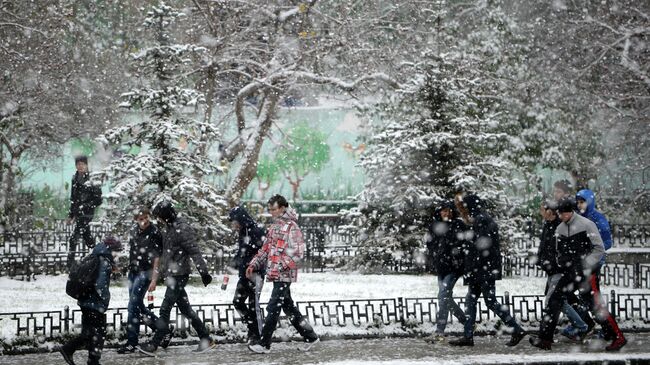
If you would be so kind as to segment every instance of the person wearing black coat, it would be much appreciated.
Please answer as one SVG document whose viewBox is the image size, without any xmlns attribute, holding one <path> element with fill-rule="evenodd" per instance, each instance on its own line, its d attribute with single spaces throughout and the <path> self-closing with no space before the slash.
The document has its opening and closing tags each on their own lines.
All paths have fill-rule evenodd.
<svg viewBox="0 0 650 365">
<path fill-rule="evenodd" d="M 238 231 L 238 248 L 232 266 L 238 270 L 239 276 L 233 301 L 235 307 L 242 319 L 248 325 L 248 340 L 251 342 L 257 342 L 260 338 L 259 328 L 255 309 L 256 305 L 255 291 L 256 287 L 255 282 L 248 279 L 245 274 L 247 267 L 251 260 L 262 246 L 266 233 L 264 228 L 260 227 L 245 209 L 239 206 L 230 210 L 229 215 L 229 219 L 232 225 L 232 229 Z M 248 299 L 248 305 L 245 304 Z"/>
<path fill-rule="evenodd" d="M 468 292 L 466 296 L 466 318 L 463 337 L 449 342 L 454 346 L 473 346 L 473 336 L 477 302 L 482 294 L 487 307 L 499 317 L 505 324 L 514 329 L 510 341 L 505 345 L 510 346 L 516 346 L 526 334 L 523 329 L 496 298 L 495 282 L 502 278 L 502 265 L 500 247 L 500 239 L 498 226 L 491 216 L 485 212 L 482 200 L 477 195 L 471 194 L 456 201 L 456 206 L 471 226 L 471 234 L 472 238 L 468 245 L 465 254 L 465 282 L 468 287 Z"/>
<path fill-rule="evenodd" d="M 163 242 L 163 251 L 161 261 L 161 272 L 165 277 L 166 291 L 160 308 L 159 317 L 155 324 L 156 330 L 151 340 L 147 343 L 140 346 L 139 351 L 152 355 L 168 336 L 170 330 L 169 326 L 171 310 L 175 304 L 178 309 L 190 322 L 200 340 L 197 352 L 202 352 L 215 347 L 216 343 L 212 339 L 204 323 L 196 312 L 192 308 L 185 288 L 192 270 L 189 260 L 193 261 L 201 277 L 202 283 L 206 286 L 211 283 L 213 277 L 209 274 L 207 264 L 203 257 L 197 241 L 197 235 L 195 231 L 186 220 L 178 216 L 171 202 L 163 201 L 155 206 L 152 213 L 159 223 L 162 230 Z"/>
<path fill-rule="evenodd" d="M 77 240 L 81 237 L 87 247 L 91 248 L 95 246 L 95 242 L 91 234 L 89 223 L 93 220 L 95 210 L 102 202 L 101 187 L 91 185 L 89 181 L 88 160 L 86 156 L 77 156 L 75 160 L 76 173 L 72 176 L 71 186 L 70 207 L 67 221 L 68 225 L 74 221 L 75 226 L 69 241 L 67 264 L 69 269 L 74 262 L 74 258 L 77 246 Z"/>
<path fill-rule="evenodd" d="M 453 289 L 456 282 L 464 274 L 464 259 L 465 243 L 464 236 L 468 228 L 459 217 L 452 201 L 444 201 L 436 210 L 434 214 L 434 220 L 429 227 L 429 237 L 432 260 L 438 279 L 438 301 L 437 324 L 434 340 L 442 340 L 445 331 L 450 308 L 452 313 L 461 323 L 465 323 L 465 314 L 458 304 L 453 300 Z"/>
</svg>

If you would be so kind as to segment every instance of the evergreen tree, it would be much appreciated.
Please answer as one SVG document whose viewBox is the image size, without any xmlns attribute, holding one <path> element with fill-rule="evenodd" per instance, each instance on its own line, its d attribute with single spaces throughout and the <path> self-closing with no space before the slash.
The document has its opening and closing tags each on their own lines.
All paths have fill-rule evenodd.
<svg viewBox="0 0 650 365">
<path fill-rule="evenodd" d="M 203 234 L 203 238 L 214 247 L 218 245 L 215 238 L 229 230 L 221 221 L 226 205 L 221 192 L 206 182 L 208 176 L 221 172 L 223 168 L 206 157 L 205 141 L 219 138 L 217 131 L 212 125 L 192 117 L 200 105 L 205 102 L 203 95 L 196 90 L 180 86 L 189 82 L 183 74 L 191 62 L 191 57 L 205 49 L 192 44 L 173 44 L 169 30 L 175 19 L 183 15 L 162 2 L 147 13 L 144 26 L 155 34 L 155 46 L 144 48 L 134 55 L 138 73 L 144 86 L 123 94 L 124 101 L 120 105 L 131 110 L 141 110 L 149 115 L 109 130 L 97 139 L 104 144 L 124 152 L 112 160 L 110 165 L 97 174 L 96 178 L 111 181 L 111 192 L 105 196 L 105 207 L 111 221 L 130 223 L 133 211 L 143 205 L 153 206 L 163 200 L 170 200 L 178 209 Z"/>
</svg>

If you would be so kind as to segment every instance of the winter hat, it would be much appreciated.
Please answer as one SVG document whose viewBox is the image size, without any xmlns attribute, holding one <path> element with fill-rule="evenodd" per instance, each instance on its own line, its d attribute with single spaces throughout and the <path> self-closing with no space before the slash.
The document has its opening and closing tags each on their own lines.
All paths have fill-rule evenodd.
<svg viewBox="0 0 650 365">
<path fill-rule="evenodd" d="M 155 206 L 152 213 L 154 216 L 163 220 L 167 223 L 171 223 L 176 220 L 177 214 L 171 202 L 167 201 L 162 201 Z"/>
<path fill-rule="evenodd" d="M 558 211 L 561 213 L 573 212 L 575 209 L 576 205 L 575 200 L 570 197 L 565 197 L 561 199 L 560 199 L 558 203 Z"/>
<path fill-rule="evenodd" d="M 120 241 L 116 237 L 112 236 L 108 236 L 103 239 L 103 243 L 112 251 L 121 251 L 122 249 L 122 245 Z"/>
</svg>

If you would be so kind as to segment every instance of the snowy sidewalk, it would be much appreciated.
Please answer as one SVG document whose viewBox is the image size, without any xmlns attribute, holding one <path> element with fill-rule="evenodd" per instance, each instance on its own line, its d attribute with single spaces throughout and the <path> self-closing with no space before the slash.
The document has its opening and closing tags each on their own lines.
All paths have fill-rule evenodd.
<svg viewBox="0 0 650 365">
<path fill-rule="evenodd" d="M 628 334 L 628 344 L 620 353 L 608 353 L 604 351 L 605 342 L 593 339 L 589 344 L 575 345 L 562 337 L 550 352 L 539 350 L 530 346 L 526 337 L 515 349 L 506 347 L 507 336 L 493 337 L 476 337 L 476 345 L 472 348 L 453 348 L 446 343 L 430 344 L 421 339 L 334 340 L 323 342 L 306 354 L 297 350 L 297 343 L 274 343 L 270 354 L 264 355 L 251 354 L 244 344 L 233 344 L 219 345 L 215 350 L 199 355 L 192 353 L 194 346 L 171 347 L 166 351 L 160 350 L 159 358 L 144 357 L 138 354 L 118 355 L 114 349 L 105 350 L 101 362 L 106 365 L 127 363 L 143 365 L 166 364 L 288 364 L 326 364 L 330 365 L 367 364 L 403 365 L 420 364 L 553 364 L 590 363 L 599 364 L 605 361 L 611 363 L 650 363 L 650 350 L 647 346 L 650 341 L 650 333 Z M 63 363 L 59 353 L 48 353 L 17 356 L 2 356 L 2 364 L 9 365 L 25 364 L 40 365 Z M 79 351 L 75 356 L 75 362 L 79 364 L 85 363 L 87 352 Z"/>
</svg>

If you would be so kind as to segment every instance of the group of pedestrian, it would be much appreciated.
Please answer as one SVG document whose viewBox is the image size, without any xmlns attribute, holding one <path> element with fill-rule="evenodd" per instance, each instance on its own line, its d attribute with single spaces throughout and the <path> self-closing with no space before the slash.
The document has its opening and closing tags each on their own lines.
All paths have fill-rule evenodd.
<svg viewBox="0 0 650 365">
<path fill-rule="evenodd" d="M 196 352 L 203 352 L 214 348 L 216 344 L 200 317 L 192 308 L 185 288 L 192 271 L 191 261 L 197 269 L 204 285 L 208 285 L 213 281 L 198 244 L 196 232 L 167 200 L 155 205 L 150 213 L 149 207 L 142 207 L 133 213 L 134 226 L 129 235 L 128 284 L 129 295 L 127 325 L 127 341 L 117 349 L 118 355 L 139 352 L 153 356 L 159 347 L 168 348 L 175 329 L 170 324 L 170 312 L 175 305 L 189 321 L 200 339 Z M 290 285 L 297 281 L 298 266 L 304 254 L 304 240 L 294 211 L 283 196 L 275 195 L 268 202 L 268 209 L 273 221 L 266 230 L 254 220 L 243 207 L 235 207 L 229 213 L 232 229 L 238 233 L 238 250 L 233 264 L 240 274 L 233 303 L 248 328 L 248 348 L 255 353 L 268 353 L 281 309 L 288 316 L 291 323 L 306 340 L 300 349 L 307 352 L 320 339 L 292 301 Z M 92 247 L 91 256 L 97 257 L 99 263 L 91 292 L 77 301 L 82 313 L 82 329 L 80 334 L 58 349 L 68 364 L 74 364 L 73 355 L 77 350 L 85 347 L 88 351 L 88 364 L 99 364 L 106 330 L 106 313 L 110 300 L 109 286 L 111 273 L 119 270 L 115 258 L 122 249 L 121 241 L 109 236 L 95 246 L 88 225 L 94 213 L 94 209 L 101 204 L 101 192 L 88 182 L 88 166 L 86 157 L 76 158 L 77 172 L 73 178 L 70 217 L 77 221 L 71 241 L 68 267 L 72 270 L 79 265 L 74 258 L 76 240 L 81 236 L 88 247 Z M 155 291 L 159 279 L 164 279 L 166 290 L 157 316 L 143 303 L 146 293 Z M 259 307 L 259 295 L 264 277 L 274 285 L 267 307 L 267 314 L 263 323 Z M 151 340 L 139 345 L 139 333 L 141 322 L 154 331 Z"/>
<path fill-rule="evenodd" d="M 600 294 L 599 273 L 605 262 L 605 250 L 612 246 L 608 220 L 597 210 L 593 191 L 581 189 L 574 198 L 570 194 L 570 185 L 566 180 L 554 183 L 554 199 L 544 203 L 541 209 L 543 224 L 537 263 L 548 275 L 544 314 L 538 336 L 530 336 L 530 344 L 550 351 L 560 313 L 565 313 L 571 324 L 560 333 L 573 340 L 581 341 L 592 331 L 596 322 L 602 326 L 604 338 L 611 341 L 607 351 L 617 351 L 626 344 L 626 340 Z M 138 351 L 150 355 L 170 344 L 174 329 L 170 324 L 170 312 L 175 305 L 189 321 L 200 339 L 196 352 L 204 352 L 216 346 L 202 320 L 192 308 L 185 289 L 194 263 L 205 287 L 213 281 L 198 244 L 196 232 L 167 200 L 154 205 L 152 212 L 146 206 L 133 213 L 134 226 L 129 236 L 127 341 L 116 350 L 120 355 Z M 477 301 L 483 295 L 486 306 L 510 328 L 511 337 L 506 346 L 516 346 L 528 334 L 496 297 L 496 282 L 502 278 L 502 262 L 499 227 L 487 211 L 484 201 L 474 194 L 458 194 L 454 200 L 441 203 L 435 211 L 429 230 L 427 246 L 438 278 L 438 306 L 436 329 L 429 341 L 444 341 L 449 312 L 464 326 L 463 337 L 448 341 L 451 346 L 473 346 Z M 282 309 L 305 342 L 299 349 L 306 351 L 321 340 L 293 302 L 290 288 L 297 280 L 299 264 L 304 255 L 305 245 L 296 214 L 282 195 L 275 195 L 267 203 L 272 222 L 265 230 L 242 206 L 235 207 L 228 212 L 232 230 L 238 233 L 238 244 L 233 266 L 239 273 L 233 304 L 247 326 L 248 348 L 255 353 L 267 353 Z M 83 156 L 75 159 L 76 171 L 72 181 L 70 220 L 76 223 L 70 242 L 68 268 L 74 270 L 76 242 L 80 235 L 99 262 L 93 292 L 78 301 L 82 314 L 82 332 L 59 349 L 66 362 L 73 365 L 73 353 L 84 346 L 88 349 L 88 364 L 99 364 L 105 335 L 106 313 L 110 300 L 110 275 L 118 270 L 115 258 L 122 249 L 120 241 L 110 236 L 95 246 L 89 227 L 95 208 L 101 204 L 101 190 L 88 182 L 88 160 Z M 144 304 L 145 294 L 155 290 L 159 279 L 164 279 L 166 289 L 158 316 Z M 259 306 L 259 297 L 265 277 L 273 286 L 263 321 Z M 462 278 L 467 288 L 464 311 L 453 299 L 454 285 Z M 139 345 L 139 330 L 142 322 L 154 332 L 149 342 Z"/>
<path fill-rule="evenodd" d="M 560 333 L 574 341 L 582 341 L 592 332 L 596 323 L 602 325 L 602 337 L 610 343 L 605 350 L 618 351 L 628 342 L 609 311 L 600 291 L 600 271 L 605 262 L 605 252 L 612 244 L 608 220 L 596 208 L 595 195 L 590 189 L 582 189 L 571 197 L 571 184 L 564 179 L 554 184 L 553 199 L 544 202 L 541 209 L 543 223 L 537 263 L 548 275 L 545 306 L 538 336 L 530 336 L 530 345 L 550 351 L 560 313 L 564 313 L 570 324 Z M 498 225 L 486 211 L 484 203 L 476 194 L 459 194 L 454 201 L 443 201 L 435 211 L 429 230 L 427 246 L 438 278 L 438 306 L 436 330 L 427 340 L 434 342 L 445 340 L 445 330 L 450 311 L 464 327 L 463 336 L 448 342 L 453 346 L 474 346 L 473 336 L 477 301 L 482 294 L 487 307 L 494 313 L 510 328 L 511 337 L 506 346 L 516 346 L 527 334 L 522 327 L 510 314 L 508 308 L 497 301 L 495 293 L 495 282 L 501 279 L 502 263 Z M 464 284 L 468 286 L 464 311 L 453 299 L 453 288 L 460 278 L 464 278 Z"/>
</svg>

